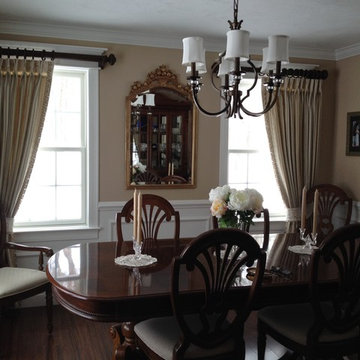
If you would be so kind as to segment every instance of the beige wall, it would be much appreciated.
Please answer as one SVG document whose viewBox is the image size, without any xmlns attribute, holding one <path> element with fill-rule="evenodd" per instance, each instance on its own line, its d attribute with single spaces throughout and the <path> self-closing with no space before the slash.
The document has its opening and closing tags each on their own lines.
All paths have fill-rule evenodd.
<svg viewBox="0 0 360 360">
<path fill-rule="evenodd" d="M 181 66 L 181 50 L 133 46 L 112 46 L 108 49 L 117 56 L 117 63 L 113 66 L 108 66 L 101 72 L 100 83 L 100 201 L 114 201 L 127 199 L 132 196 L 132 192 L 125 187 L 124 143 L 125 115 L 125 99 L 133 82 L 137 80 L 143 82 L 146 78 L 147 74 L 162 64 L 168 65 L 173 72 L 178 75 L 180 82 L 186 83 L 185 69 Z M 180 199 L 203 199 L 208 197 L 209 189 L 217 184 L 218 180 L 219 146 L 219 119 L 210 118 L 200 115 L 198 125 L 197 157 L 198 157 L 196 172 L 197 185 L 196 189 L 158 190 L 150 190 L 173 200 Z M 205 106 L 213 106 L 219 103 L 216 93 L 207 88 L 201 90 L 201 97 L 204 101 Z M 214 61 L 215 54 L 208 54 L 208 62 Z"/>
<path fill-rule="evenodd" d="M 335 134 L 334 145 L 335 150 L 333 163 L 334 161 L 332 176 L 333 182 L 342 186 L 349 191 L 349 193 L 355 200 L 360 201 L 360 156 L 345 156 L 346 146 L 347 116 L 347 112 L 360 112 L 360 93 L 359 89 L 360 69 L 360 56 L 355 56 L 337 62 L 336 66 L 337 74 L 336 81 L 337 101 L 334 131 Z"/>
<path fill-rule="evenodd" d="M 108 48 L 110 53 L 114 53 L 117 59 L 115 66 L 108 66 L 100 72 L 100 152 L 99 177 L 100 181 L 99 200 L 103 202 L 127 200 L 132 196 L 132 190 L 126 190 L 125 183 L 125 147 L 124 143 L 125 123 L 125 98 L 130 91 L 130 87 L 134 81 L 144 81 L 148 73 L 160 65 L 165 63 L 177 75 L 182 83 L 186 83 L 186 77 L 181 62 L 181 50 L 171 49 L 72 41 L 46 38 L 30 38 L 0 34 L 1 39 L 60 43 Z M 218 184 L 219 170 L 219 144 L 220 122 L 219 118 L 206 117 L 200 114 L 198 126 L 197 159 L 196 177 L 197 187 L 193 189 L 161 190 L 151 190 L 172 200 L 185 199 L 207 199 L 209 190 Z M 320 146 L 320 159 L 316 182 L 328 182 L 331 175 L 335 173 L 332 155 L 335 151 L 333 145 L 334 140 L 335 86 L 336 63 L 331 61 L 292 59 L 292 62 L 313 63 L 329 71 L 329 78 L 323 83 L 323 104 L 322 119 L 323 129 Z M 205 85 L 201 91 L 200 98 L 206 109 L 215 110 L 219 103 L 218 95 L 210 86 L 208 79 L 204 79 Z M 208 68 L 216 57 L 216 53 L 207 53 Z M 355 93 L 355 81 L 352 93 Z M 335 176 L 334 180 L 339 181 Z"/>
</svg>

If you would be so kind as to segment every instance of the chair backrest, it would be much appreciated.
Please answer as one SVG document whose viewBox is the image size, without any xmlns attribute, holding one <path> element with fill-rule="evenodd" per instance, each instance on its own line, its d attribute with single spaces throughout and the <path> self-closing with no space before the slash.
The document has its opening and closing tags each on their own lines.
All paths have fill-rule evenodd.
<svg viewBox="0 0 360 360">
<path fill-rule="evenodd" d="M 319 249 L 314 251 L 311 264 L 311 295 L 312 303 L 316 320 L 308 336 L 308 340 L 309 344 L 314 344 L 325 331 L 329 339 L 342 339 L 337 335 L 345 332 L 354 331 L 353 335 L 355 340 L 353 345 L 357 349 L 359 348 L 360 328 L 360 223 L 345 226 L 338 229 L 333 232 L 325 238 Z M 324 303 L 321 302 L 321 294 L 318 285 L 321 280 L 321 273 L 324 271 L 330 271 L 338 279 L 336 288 L 331 301 Z M 347 345 L 351 346 L 351 342 Z"/>
<path fill-rule="evenodd" d="M 184 178 L 180 176 L 176 175 L 169 175 L 161 178 L 161 182 L 171 184 L 185 184 L 189 182 Z"/>
<path fill-rule="evenodd" d="M 331 184 L 320 184 L 314 186 L 307 191 L 307 203 L 312 203 L 314 199 L 315 190 L 319 190 L 318 220 L 317 229 L 318 236 L 317 239 L 319 243 L 329 234 L 335 229 L 336 222 L 334 214 L 335 209 L 340 208 L 339 205 L 344 206 L 345 213 L 343 215 L 344 221 L 338 224 L 338 227 L 350 224 L 352 209 L 352 199 L 338 186 Z M 312 219 L 313 215 L 311 214 L 307 221 L 307 227 L 308 231 L 311 231 Z"/>
<path fill-rule="evenodd" d="M 235 350 L 230 358 L 242 358 L 241 354 L 244 354 L 243 325 L 251 310 L 252 304 L 256 290 L 261 284 L 265 265 L 266 255 L 252 236 L 246 232 L 238 229 L 221 229 L 208 230 L 190 242 L 179 257 L 174 258 L 173 264 L 171 298 L 173 311 L 183 335 L 176 345 L 175 350 L 179 355 L 185 352 L 190 343 L 207 349 L 213 348 L 233 339 Z M 239 296 L 232 303 L 228 296 L 229 292 L 236 291 L 235 287 L 242 286 L 235 280 L 239 279 L 239 271 L 243 265 L 252 266 L 257 259 L 257 271 L 249 291 L 239 292 Z M 193 315 L 186 315 L 189 304 L 186 300 L 186 294 L 181 294 L 181 281 L 180 273 L 185 274 L 199 289 L 199 296 L 197 302 L 193 299 L 191 306 L 195 306 L 199 310 Z"/>
<path fill-rule="evenodd" d="M 160 184 L 160 178 L 154 173 L 150 171 L 146 171 L 143 173 L 139 173 L 135 175 L 134 180 L 136 183 L 143 182 L 147 184 Z"/>
<path fill-rule="evenodd" d="M 179 247 L 180 225 L 180 219 L 179 212 L 175 210 L 168 200 L 160 196 L 152 194 L 142 194 L 142 210 L 141 227 L 143 243 L 143 251 L 145 251 L 158 247 L 158 237 L 161 226 L 166 222 L 174 221 L 174 233 L 171 237 L 174 241 L 175 250 L 177 251 Z M 122 225 L 123 227 L 123 220 L 127 223 L 133 221 L 133 214 L 134 206 L 133 199 L 130 199 L 124 206 L 121 212 L 116 214 L 117 234 L 118 243 L 117 250 L 117 256 L 119 256 L 121 251 L 121 245 L 124 240 Z"/>
<path fill-rule="evenodd" d="M 262 249 L 267 250 L 269 242 L 270 228 L 270 220 L 269 213 L 268 209 L 264 208 L 261 212 L 254 215 L 254 217 L 259 218 L 263 217 L 263 236 L 264 234 Z M 213 216 L 212 219 L 213 224 L 213 228 L 215 229 L 219 228 L 217 216 Z M 245 226 L 241 229 L 247 232 L 250 232 L 250 224 L 245 224 Z"/>
</svg>

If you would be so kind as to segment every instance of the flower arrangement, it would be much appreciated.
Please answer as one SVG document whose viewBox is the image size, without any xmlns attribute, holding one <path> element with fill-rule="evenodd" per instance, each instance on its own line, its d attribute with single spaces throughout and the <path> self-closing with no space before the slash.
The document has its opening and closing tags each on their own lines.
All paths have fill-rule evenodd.
<svg viewBox="0 0 360 360">
<path fill-rule="evenodd" d="M 262 209 L 263 199 L 262 195 L 256 190 L 247 188 L 243 190 L 237 190 L 227 185 L 224 185 L 211 190 L 209 194 L 209 199 L 212 203 L 210 210 L 212 215 L 218 218 L 219 227 L 241 227 L 241 224 L 245 225 L 250 225 L 255 214 L 259 213 Z"/>
<path fill-rule="evenodd" d="M 145 165 L 140 162 L 138 162 L 132 166 L 132 181 L 135 182 L 136 182 L 136 176 L 145 172 L 146 170 L 146 165 Z"/>
</svg>

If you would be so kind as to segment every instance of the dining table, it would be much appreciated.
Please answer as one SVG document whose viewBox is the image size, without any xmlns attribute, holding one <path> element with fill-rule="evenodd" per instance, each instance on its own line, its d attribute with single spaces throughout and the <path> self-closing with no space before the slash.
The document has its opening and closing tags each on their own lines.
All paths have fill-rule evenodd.
<svg viewBox="0 0 360 360">
<path fill-rule="evenodd" d="M 131 359 L 136 347 L 134 338 L 133 327 L 136 322 L 153 317 L 172 315 L 171 298 L 170 300 L 172 260 L 176 254 L 173 245 L 168 241 L 159 241 L 159 245 L 149 255 L 157 259 L 156 263 L 144 267 L 124 266 L 114 262 L 119 254 L 125 256 L 134 252 L 131 240 L 120 244 L 114 241 L 108 242 L 99 241 L 72 245 L 64 248 L 54 254 L 48 261 L 46 270 L 48 278 L 53 286 L 53 293 L 58 303 L 71 312 L 84 318 L 97 321 L 113 323 L 109 330 L 113 340 L 113 359 Z M 254 310 L 269 305 L 309 301 L 309 283 L 311 249 L 303 251 L 303 244 L 298 233 L 287 233 L 285 234 L 271 234 L 267 254 L 266 269 L 262 284 L 255 299 Z M 182 296 L 190 314 L 201 301 L 201 295 L 195 278 L 183 277 L 182 282 Z M 241 269 L 231 289 L 232 298 L 237 301 L 240 293 L 248 291 L 252 278 L 251 269 L 245 267 Z M 321 292 L 324 299 L 330 297 L 334 287 L 334 274 L 326 270 L 321 275 Z M 262 236 L 253 235 L 261 246 Z"/>
</svg>

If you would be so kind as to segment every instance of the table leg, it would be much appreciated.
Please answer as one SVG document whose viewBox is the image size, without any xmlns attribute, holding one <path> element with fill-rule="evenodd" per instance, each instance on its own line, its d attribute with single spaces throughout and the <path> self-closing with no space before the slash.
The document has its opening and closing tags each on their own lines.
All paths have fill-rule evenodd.
<svg viewBox="0 0 360 360">
<path fill-rule="evenodd" d="M 111 326 L 110 331 L 111 336 L 113 340 L 113 355 L 112 360 L 123 360 L 132 358 L 131 353 L 134 353 L 135 348 L 136 350 L 134 331 L 134 322 L 125 322 Z"/>
</svg>

